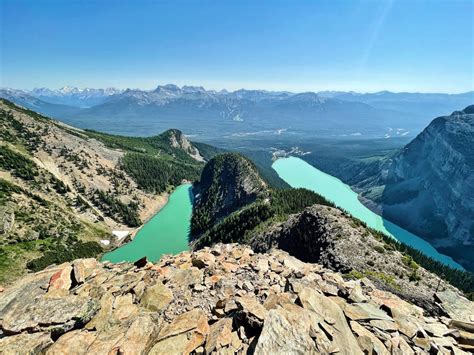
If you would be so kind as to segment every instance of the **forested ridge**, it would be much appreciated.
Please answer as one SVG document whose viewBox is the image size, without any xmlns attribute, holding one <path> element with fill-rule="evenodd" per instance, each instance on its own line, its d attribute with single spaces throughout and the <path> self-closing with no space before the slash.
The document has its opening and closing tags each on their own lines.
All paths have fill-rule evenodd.
<svg viewBox="0 0 474 355">
<path fill-rule="evenodd" d="M 264 224 L 285 220 L 289 214 L 300 212 L 305 208 L 312 205 L 317 204 L 332 206 L 334 205 L 321 196 L 309 190 L 301 188 L 296 189 L 290 188 L 291 189 L 273 190 L 269 190 L 266 198 L 261 198 L 255 202 L 227 216 L 203 233 L 196 241 L 196 246 L 201 247 L 208 246 L 217 242 L 229 243 L 234 242 L 247 242 L 253 232 Z"/>
<path fill-rule="evenodd" d="M 182 132 L 174 129 L 170 129 L 156 136 L 148 137 L 133 137 L 113 135 L 95 131 L 85 130 L 88 136 L 99 140 L 111 148 L 120 149 L 125 152 L 124 156 L 120 159 L 119 166 L 130 176 L 134 179 L 139 188 L 150 193 L 157 194 L 168 192 L 186 180 L 191 182 L 197 179 L 205 163 L 195 159 L 183 148 L 175 146 L 176 139 L 182 139 L 186 141 L 189 150 L 196 149 L 206 161 L 224 150 L 206 144 L 187 141 Z"/>
<path fill-rule="evenodd" d="M 139 188 L 154 194 L 158 194 L 169 190 L 171 186 L 177 186 L 185 179 L 189 181 L 194 181 L 199 175 L 203 164 L 191 164 L 175 160 L 160 158 L 140 153 L 126 153 L 120 162 L 120 167 L 135 180 Z"/>
<path fill-rule="evenodd" d="M 191 235 L 200 235 L 214 224 L 216 220 L 231 213 L 248 204 L 254 202 L 257 198 L 262 197 L 266 194 L 266 184 L 257 172 L 254 164 L 248 159 L 237 153 L 226 153 L 218 155 L 209 161 L 203 169 L 199 180 L 194 185 L 194 191 L 196 195 L 195 204 L 192 217 L 191 230 Z"/>
</svg>

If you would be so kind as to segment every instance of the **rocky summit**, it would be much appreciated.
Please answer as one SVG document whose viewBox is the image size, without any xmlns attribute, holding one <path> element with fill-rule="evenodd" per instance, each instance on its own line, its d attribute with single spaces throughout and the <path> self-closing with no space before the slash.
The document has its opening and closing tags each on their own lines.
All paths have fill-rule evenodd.
<svg viewBox="0 0 474 355">
<path fill-rule="evenodd" d="M 156 265 L 141 259 L 134 264 L 124 263 L 117 264 L 101 263 L 93 259 L 81 259 L 55 266 L 25 277 L 0 293 L 0 354 L 42 353 L 47 354 L 209 354 L 213 353 L 226 354 L 300 354 L 304 353 L 343 354 L 466 354 L 474 350 L 474 304 L 466 300 L 461 309 L 449 300 L 452 295 L 439 295 L 439 306 L 445 313 L 435 317 L 427 315 L 422 308 L 411 304 L 388 292 L 379 289 L 367 279 L 347 280 L 317 264 L 305 263 L 278 249 L 273 249 L 265 254 L 255 253 L 247 247 L 236 244 L 218 244 L 210 248 L 163 257 Z"/>
</svg>

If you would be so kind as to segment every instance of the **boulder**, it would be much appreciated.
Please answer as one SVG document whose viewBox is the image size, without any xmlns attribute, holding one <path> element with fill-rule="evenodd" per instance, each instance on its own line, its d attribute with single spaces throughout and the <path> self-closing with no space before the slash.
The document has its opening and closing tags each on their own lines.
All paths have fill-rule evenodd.
<svg viewBox="0 0 474 355">
<path fill-rule="evenodd" d="M 241 316 L 250 327 L 255 328 L 261 328 L 264 320 L 267 314 L 267 310 L 263 306 L 254 296 L 247 295 L 236 298 L 236 303 L 239 308 L 239 312 Z"/>
<path fill-rule="evenodd" d="M 459 293 L 450 290 L 446 290 L 443 292 L 439 292 L 435 294 L 435 298 L 439 303 L 439 305 L 452 319 L 465 322 L 474 322 L 474 307 L 471 301 L 468 300 Z"/>
<path fill-rule="evenodd" d="M 75 282 L 79 284 L 84 283 L 86 279 L 92 275 L 93 275 L 95 267 L 97 266 L 98 261 L 92 258 L 88 258 L 90 259 L 80 259 L 73 262 L 73 273 Z"/>
<path fill-rule="evenodd" d="M 66 265 L 61 269 L 56 272 L 52 275 L 49 283 L 48 292 L 53 292 L 56 290 L 64 290 L 66 291 L 70 289 L 72 284 L 71 275 L 73 269 L 71 265 Z"/>
<path fill-rule="evenodd" d="M 32 354 L 40 354 L 51 345 L 54 343 L 49 333 L 38 332 L 40 333 L 32 333 L 34 334 L 24 333 L 15 335 L 7 337 L 0 338 L 0 353 L 7 355 L 31 353 Z"/>
<path fill-rule="evenodd" d="M 61 324 L 67 324 L 66 328 L 72 329 L 77 323 L 87 323 L 98 310 L 98 302 L 94 300 L 77 296 L 70 296 L 61 298 L 41 297 L 31 304 L 17 304 L 17 307 L 10 309 L 9 312 L 5 313 L 1 322 L 4 333 L 18 333 L 27 330 L 34 330 L 49 329 Z"/>
<path fill-rule="evenodd" d="M 192 267 L 188 269 L 180 269 L 175 272 L 170 279 L 175 284 L 179 286 L 183 286 L 188 287 L 200 284 L 202 284 L 203 280 L 203 271 L 195 267 Z"/>
<path fill-rule="evenodd" d="M 161 311 L 169 305 L 173 299 L 173 295 L 169 288 L 162 283 L 161 281 L 157 281 L 154 285 L 147 288 L 144 292 L 140 300 L 140 305 L 151 311 Z"/>
<path fill-rule="evenodd" d="M 54 355 L 69 354 L 73 353 L 79 355 L 88 355 L 88 349 L 96 339 L 97 335 L 95 332 L 93 332 L 82 330 L 74 330 L 64 334 L 47 350 L 46 355 Z"/>
<path fill-rule="evenodd" d="M 215 256 L 210 252 L 200 251 L 201 252 L 194 253 L 192 257 L 192 265 L 200 269 L 214 265 L 216 260 Z"/>
<path fill-rule="evenodd" d="M 189 353 L 204 344 L 206 337 L 209 333 L 209 327 L 205 313 L 199 309 L 194 309 L 178 316 L 169 324 L 164 326 L 160 331 L 158 335 L 158 341 L 153 347 L 150 352 L 152 354 L 158 354 L 175 353 Z"/>
<path fill-rule="evenodd" d="M 232 336 L 232 318 L 224 318 L 210 326 L 209 333 L 206 343 L 205 347 L 206 353 L 210 354 L 210 353 L 214 351 L 221 352 L 221 349 L 229 346 L 232 342 L 234 340 Z"/>
<path fill-rule="evenodd" d="M 256 354 L 312 354 L 320 353 L 317 348 L 315 342 L 310 335 L 311 325 L 308 314 L 305 314 L 305 310 L 301 308 L 299 312 L 294 312 L 288 311 L 280 307 L 269 311 L 267 316 L 261 333 L 259 337 L 255 351 Z"/>
<path fill-rule="evenodd" d="M 337 349 L 342 354 L 362 354 L 358 344 L 346 320 L 342 311 L 338 305 L 329 298 L 324 296 L 309 288 L 304 288 L 298 295 L 299 302 L 304 308 L 313 312 L 318 316 L 320 320 L 331 319 L 332 324 L 324 328 L 331 328 L 335 330 L 330 333 L 332 342 L 332 349 Z"/>
<path fill-rule="evenodd" d="M 114 347 L 119 354 L 144 354 L 149 351 L 158 334 L 158 327 L 151 315 L 147 314 L 137 316 L 126 331 L 123 337 Z"/>
<path fill-rule="evenodd" d="M 390 354 L 383 343 L 372 333 L 355 321 L 351 321 L 350 326 L 352 330 L 356 336 L 360 347 L 365 354 L 389 355 Z"/>
<path fill-rule="evenodd" d="M 393 319 L 389 316 L 382 310 L 378 308 L 378 307 L 371 303 L 355 303 L 351 304 L 347 304 L 344 308 L 344 312 L 347 317 L 352 320 L 378 320 L 393 321 Z"/>
</svg>

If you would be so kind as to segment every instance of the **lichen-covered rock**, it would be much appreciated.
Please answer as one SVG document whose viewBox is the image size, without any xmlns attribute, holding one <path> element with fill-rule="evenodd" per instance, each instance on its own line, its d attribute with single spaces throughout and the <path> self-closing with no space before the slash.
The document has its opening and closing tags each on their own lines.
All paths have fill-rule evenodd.
<svg viewBox="0 0 474 355">
<path fill-rule="evenodd" d="M 315 264 L 304 263 L 277 249 L 267 254 L 255 254 L 247 247 L 234 244 L 213 246 L 196 253 L 185 252 L 175 256 L 167 256 L 154 265 L 104 264 L 90 260 L 78 260 L 29 275 L 0 294 L 0 354 L 42 353 L 49 354 L 244 354 L 248 353 L 263 354 L 421 354 L 425 353 L 462 354 L 472 351 L 474 324 L 464 319 L 429 316 L 421 309 L 388 292 L 379 290 L 366 279 L 345 281 L 340 275 Z M 449 311 L 454 317 L 473 303 L 464 300 L 454 304 Z"/>
</svg>

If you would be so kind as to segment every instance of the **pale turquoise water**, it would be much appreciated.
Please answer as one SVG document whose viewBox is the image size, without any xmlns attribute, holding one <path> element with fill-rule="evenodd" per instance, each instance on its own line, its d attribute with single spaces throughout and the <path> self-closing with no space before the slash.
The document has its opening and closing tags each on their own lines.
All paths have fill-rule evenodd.
<svg viewBox="0 0 474 355">
<path fill-rule="evenodd" d="M 189 248 L 188 241 L 192 211 L 192 201 L 191 184 L 185 184 L 178 187 L 170 196 L 167 204 L 140 229 L 132 241 L 111 252 L 107 253 L 103 256 L 102 261 L 120 262 L 125 261 L 133 262 L 145 256 L 150 261 L 158 261 L 163 254 L 177 254 Z"/>
<path fill-rule="evenodd" d="M 426 241 L 376 214 L 363 205 L 357 198 L 358 195 L 347 185 L 340 180 L 332 176 L 321 171 L 299 158 L 293 157 L 281 158 L 274 162 L 272 166 L 279 176 L 291 186 L 297 188 L 305 188 L 314 191 L 348 212 L 355 217 L 363 221 L 369 226 L 421 251 L 425 254 L 444 263 L 463 270 L 462 266 L 455 262 L 451 257 L 441 254 L 432 246 Z"/>
</svg>

